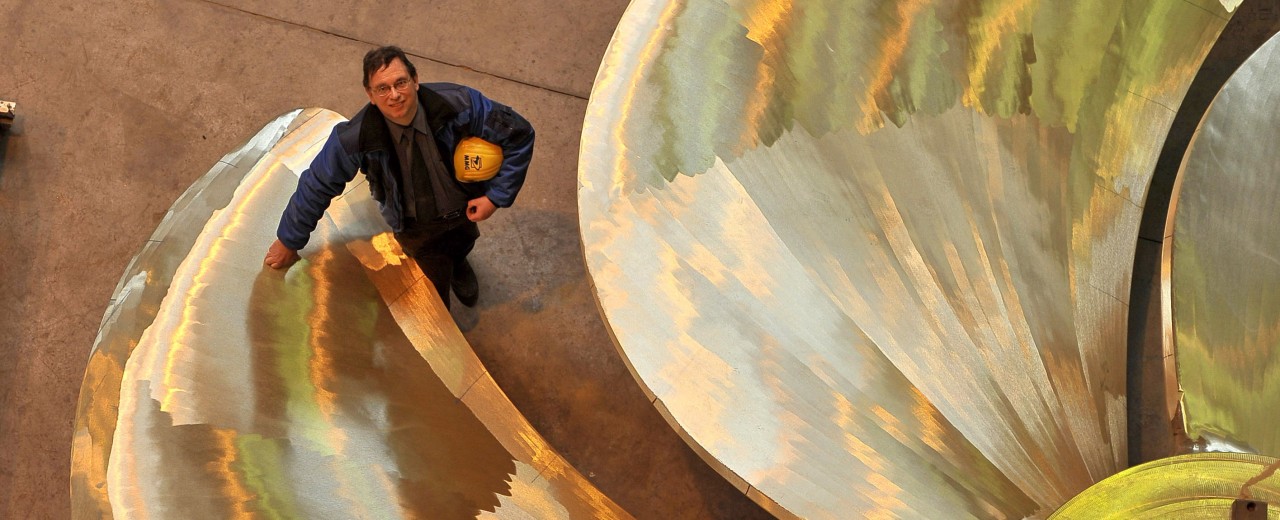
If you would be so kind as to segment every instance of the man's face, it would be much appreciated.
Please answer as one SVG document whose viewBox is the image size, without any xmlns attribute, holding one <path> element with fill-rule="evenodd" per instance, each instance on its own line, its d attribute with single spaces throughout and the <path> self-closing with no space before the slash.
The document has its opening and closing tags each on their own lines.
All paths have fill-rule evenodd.
<svg viewBox="0 0 1280 520">
<path fill-rule="evenodd" d="M 417 104 L 416 92 L 418 85 L 416 76 L 410 76 L 402 61 L 394 58 L 388 65 L 377 70 L 370 78 L 366 92 L 370 100 L 381 112 L 385 117 L 398 124 L 406 126 L 411 122 L 416 112 Z M 395 88 L 398 85 L 405 88 L 403 90 Z"/>
</svg>

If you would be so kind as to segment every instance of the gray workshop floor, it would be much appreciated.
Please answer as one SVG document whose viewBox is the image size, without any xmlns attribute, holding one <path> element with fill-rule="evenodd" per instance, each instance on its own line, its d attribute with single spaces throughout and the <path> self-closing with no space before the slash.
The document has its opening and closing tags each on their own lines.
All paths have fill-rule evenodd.
<svg viewBox="0 0 1280 520">
<path fill-rule="evenodd" d="M 482 281 L 480 322 L 467 336 L 500 385 L 553 446 L 619 504 L 641 518 L 763 518 L 769 516 L 717 476 L 677 437 L 642 395 L 613 346 L 595 307 L 581 257 L 576 214 L 576 162 L 582 120 L 598 64 L 626 1 L 464 1 L 405 2 L 307 1 L 297 3 L 244 0 L 125 0 L 106 2 L 0 0 L 0 98 L 19 101 L 20 124 L 0 150 L 0 518 L 63 518 L 69 515 L 68 484 L 73 413 L 87 357 L 108 300 L 126 265 L 156 227 L 173 201 L 218 159 L 279 114 L 296 107 L 318 106 L 350 116 L 366 102 L 360 83 L 360 58 L 372 46 L 395 43 L 413 54 L 421 79 L 463 82 L 519 109 L 538 129 L 537 151 L 528 182 L 514 209 L 500 211 L 488 224 L 473 259 Z"/>
</svg>

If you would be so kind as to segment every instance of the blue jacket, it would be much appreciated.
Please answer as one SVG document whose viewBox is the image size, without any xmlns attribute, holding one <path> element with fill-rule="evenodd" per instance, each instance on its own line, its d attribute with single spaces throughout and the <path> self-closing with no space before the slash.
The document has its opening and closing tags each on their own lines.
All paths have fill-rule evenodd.
<svg viewBox="0 0 1280 520">
<path fill-rule="evenodd" d="M 350 120 L 337 125 L 308 169 L 301 174 L 298 185 L 283 214 L 276 235 L 284 245 L 294 250 L 302 249 L 331 201 L 360 170 L 365 173 L 373 197 L 379 204 L 382 215 L 394 232 L 403 231 L 401 188 L 398 175 L 399 163 L 384 117 L 374 105 L 368 104 Z M 497 207 L 510 207 L 524 182 L 533 151 L 534 131 L 530 123 L 508 106 L 492 101 L 470 87 L 447 83 L 423 83 L 418 90 L 419 109 L 423 109 L 444 163 L 450 174 L 454 174 L 453 153 L 461 139 L 474 136 L 499 145 L 503 151 L 503 162 L 495 177 L 485 182 L 462 184 L 471 199 L 485 194 Z"/>
</svg>

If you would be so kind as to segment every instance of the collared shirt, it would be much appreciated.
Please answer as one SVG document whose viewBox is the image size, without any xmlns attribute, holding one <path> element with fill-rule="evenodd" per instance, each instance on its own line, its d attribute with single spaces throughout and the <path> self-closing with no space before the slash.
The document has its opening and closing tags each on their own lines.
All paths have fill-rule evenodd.
<svg viewBox="0 0 1280 520">
<path fill-rule="evenodd" d="M 465 193 L 449 173 L 443 162 L 432 133 L 427 125 L 423 107 L 419 105 L 409 126 L 402 126 L 386 119 L 399 160 L 401 185 L 404 195 L 403 205 L 406 216 L 425 222 L 450 213 L 465 209 L 468 201 Z M 412 160 L 408 138 L 415 138 L 418 149 L 427 168 L 431 193 L 417 193 L 415 187 L 420 187 L 412 177 Z M 436 215 L 417 215 L 418 197 L 432 197 L 436 211 Z"/>
</svg>

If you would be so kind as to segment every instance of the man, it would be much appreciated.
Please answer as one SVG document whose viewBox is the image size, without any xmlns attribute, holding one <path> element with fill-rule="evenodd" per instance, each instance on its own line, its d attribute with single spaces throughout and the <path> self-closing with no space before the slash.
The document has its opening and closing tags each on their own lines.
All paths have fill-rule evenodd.
<svg viewBox="0 0 1280 520">
<path fill-rule="evenodd" d="M 491 101 L 469 87 L 444 83 L 418 83 L 415 67 L 398 47 L 375 48 L 364 56 L 364 86 L 370 102 L 349 121 L 336 125 L 321 151 L 302 175 L 277 228 L 277 239 L 270 247 L 263 262 L 274 269 L 287 268 L 299 259 L 297 251 L 304 247 L 326 208 L 358 171 L 365 172 L 372 195 L 406 254 L 415 259 L 448 307 L 450 287 L 463 305 L 473 306 L 479 297 L 476 276 L 466 258 L 480 234 L 476 223 L 490 217 L 500 207 L 510 207 L 522 185 L 532 156 L 534 132 L 530 124 L 510 107 Z M 504 160 L 497 174 L 488 181 L 467 184 L 456 180 L 452 158 L 459 141 L 474 136 L 501 146 Z"/>
</svg>

